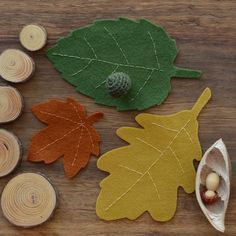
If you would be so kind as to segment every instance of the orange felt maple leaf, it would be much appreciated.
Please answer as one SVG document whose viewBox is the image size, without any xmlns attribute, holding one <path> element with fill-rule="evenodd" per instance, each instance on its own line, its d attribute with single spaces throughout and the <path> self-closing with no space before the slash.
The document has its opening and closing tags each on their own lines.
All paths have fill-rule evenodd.
<svg viewBox="0 0 236 236">
<path fill-rule="evenodd" d="M 60 100 L 53 100 L 37 105 L 32 108 L 33 113 L 39 120 L 49 125 L 38 133 L 32 138 L 32 142 L 29 149 L 28 160 L 35 162 L 43 161 L 47 164 L 52 163 L 64 155 L 64 168 L 68 177 L 74 177 L 81 169 L 87 165 L 90 155 L 93 154 L 97 156 L 99 155 L 99 145 L 100 139 L 99 135 L 92 124 L 103 116 L 103 113 L 95 113 L 87 117 L 85 109 L 83 106 L 70 97 L 66 101 Z"/>
</svg>

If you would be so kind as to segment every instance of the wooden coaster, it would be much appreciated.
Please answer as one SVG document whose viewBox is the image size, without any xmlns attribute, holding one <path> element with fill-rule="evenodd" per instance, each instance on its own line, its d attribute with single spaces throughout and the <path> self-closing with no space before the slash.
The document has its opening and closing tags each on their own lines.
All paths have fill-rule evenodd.
<svg viewBox="0 0 236 236">
<path fill-rule="evenodd" d="M 18 90 L 10 86 L 0 86 L 0 123 L 4 123 L 12 121 L 19 117 L 22 111 L 23 107 L 23 99 L 21 95 L 18 91 Z"/>
<path fill-rule="evenodd" d="M 23 82 L 28 79 L 32 76 L 35 69 L 35 64 L 33 60 L 25 53 L 17 49 L 8 49 L 4 51 L 3 51 L 1 55 L 0 56 L 0 74 L 2 78 L 10 82 L 16 83 Z"/>
<path fill-rule="evenodd" d="M 30 51 L 36 51 L 41 49 L 45 46 L 47 39 L 47 33 L 44 27 L 40 26 L 36 24 L 32 24 L 24 26 L 20 33 L 20 41 L 23 47 Z"/>
<path fill-rule="evenodd" d="M 32 227 L 43 223 L 48 220 L 51 216 L 56 206 L 57 199 L 55 190 L 49 181 L 43 176 L 39 174 L 33 173 L 23 173 L 16 176 L 8 182 L 4 189 L 2 193 L 1 200 L 1 205 L 4 216 L 13 224 L 17 226 L 26 227 Z"/>
<path fill-rule="evenodd" d="M 6 176 L 14 170 L 21 160 L 22 155 L 21 146 L 19 139 L 14 135 L 6 130 L 2 129 L 0 129 L 0 177 Z"/>
</svg>

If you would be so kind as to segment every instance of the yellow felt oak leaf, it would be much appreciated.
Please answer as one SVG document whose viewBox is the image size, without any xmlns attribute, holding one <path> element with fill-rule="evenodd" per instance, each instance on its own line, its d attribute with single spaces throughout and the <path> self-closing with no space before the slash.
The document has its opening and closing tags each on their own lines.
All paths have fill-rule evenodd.
<svg viewBox="0 0 236 236">
<path fill-rule="evenodd" d="M 105 153 L 99 160 L 97 164 L 99 169 L 109 172 L 111 174 L 100 182 L 101 191 L 97 200 L 96 210 L 99 217 L 106 220 L 113 220 L 123 218 L 127 218 L 132 220 L 140 216 L 143 212 L 148 211 L 155 220 L 162 221 L 166 221 L 172 218 L 176 210 L 177 200 L 177 190 L 180 185 L 188 193 L 192 193 L 195 188 L 195 171 L 193 163 L 193 159 L 200 160 L 202 156 L 201 148 L 198 137 L 198 126 L 197 117 L 201 110 L 211 97 L 211 91 L 207 87 L 191 110 L 182 111 L 175 114 L 164 116 L 148 114 L 143 113 L 136 116 L 136 121 L 144 128 L 136 128 L 124 127 L 117 130 L 117 135 L 126 141 L 131 144 Z"/>
<path fill-rule="evenodd" d="M 87 117 L 85 109 L 82 105 L 69 97 L 66 101 L 54 99 L 47 102 L 36 105 L 32 108 L 34 115 L 41 121 L 47 124 L 48 126 L 35 135 L 32 139 L 32 142 L 29 149 L 28 160 L 36 162 L 44 161 L 48 165 L 64 155 L 64 168 L 68 177 L 73 177 L 78 173 L 80 169 L 86 166 L 89 160 L 90 155 L 93 154 L 97 156 L 99 155 L 99 145 L 100 139 L 99 135 L 92 124 L 103 116 L 103 113 L 95 113 Z"/>
</svg>

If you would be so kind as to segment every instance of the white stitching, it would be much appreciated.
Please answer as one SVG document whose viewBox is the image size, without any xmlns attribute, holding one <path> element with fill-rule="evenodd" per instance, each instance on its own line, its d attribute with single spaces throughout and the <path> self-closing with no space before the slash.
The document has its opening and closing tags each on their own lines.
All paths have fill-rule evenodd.
<svg viewBox="0 0 236 236">
<path fill-rule="evenodd" d="M 180 161 L 178 157 L 171 147 L 169 147 L 169 148 L 173 154 L 180 167 L 182 172 L 184 173 L 184 170 Z"/>
<path fill-rule="evenodd" d="M 105 79 L 104 81 L 103 81 L 98 85 L 94 88 L 96 89 L 103 85 L 106 81 Z M 115 73 L 119 67 L 118 64 L 114 70 L 113 70 L 111 74 Z"/>
<path fill-rule="evenodd" d="M 83 123 L 81 123 L 77 122 L 65 117 L 53 114 L 54 113 L 49 113 L 44 111 L 40 111 L 40 113 L 45 114 L 51 116 L 52 116 L 63 119 L 64 120 L 69 121 L 76 124 L 80 124 L 83 125 Z"/>
<path fill-rule="evenodd" d="M 81 140 L 83 134 L 84 126 L 83 128 L 82 126 L 80 135 L 79 139 L 78 144 L 76 148 L 76 152 L 73 160 L 71 166 L 74 166 L 75 162 L 76 161 L 78 156 L 78 152 Z"/>
<path fill-rule="evenodd" d="M 79 59 L 84 60 L 89 60 L 89 63 L 83 68 L 74 74 L 72 76 L 79 73 L 88 67 L 89 65 L 92 61 L 96 61 L 114 65 L 119 67 L 120 66 L 149 70 L 151 70 L 151 72 L 147 79 L 144 82 L 144 83 L 139 89 L 134 97 L 129 100 L 131 102 L 133 102 L 145 86 L 147 84 L 153 73 L 155 71 L 163 72 L 163 70 L 161 70 L 160 65 L 157 54 L 156 45 L 154 40 L 150 32 L 148 30 L 148 34 L 152 42 L 153 47 L 156 60 L 158 68 L 153 68 L 142 66 L 137 65 L 133 65 L 129 64 L 129 62 L 124 52 L 116 39 L 109 30 L 105 27 L 104 26 L 105 31 L 110 35 L 115 42 L 117 46 L 120 50 L 122 54 L 125 59 L 127 64 L 124 64 L 116 63 L 104 60 L 98 59 L 97 54 L 96 54 L 94 49 L 92 46 L 84 36 L 84 39 L 85 41 L 91 50 L 93 51 L 95 58 L 79 57 L 80 56 L 69 55 L 57 53 L 52 53 L 52 55 Z M 103 85 L 105 82 L 104 80 L 103 82 L 96 86 L 96 89 Z"/>
<path fill-rule="evenodd" d="M 52 53 L 52 55 L 57 56 L 65 57 L 74 58 L 82 60 L 89 60 L 101 62 L 108 64 L 111 64 L 115 66 L 122 66 L 126 67 L 142 69 L 154 71 L 154 70 L 156 71 L 163 72 L 163 70 L 159 70 L 158 68 L 152 68 L 143 66 L 128 64 L 124 64 L 116 63 L 104 60 L 94 58 L 84 57 L 77 56 L 64 54 L 58 53 Z"/>
<path fill-rule="evenodd" d="M 150 173 L 149 171 L 147 172 L 149 177 L 150 178 L 152 183 L 154 186 L 154 188 L 157 194 L 158 199 L 160 200 L 160 195 L 156 185 L 153 178 Z"/>
<path fill-rule="evenodd" d="M 184 130 L 191 142 L 192 144 L 193 142 L 193 141 L 190 135 L 186 129 L 184 127 Z"/>
<path fill-rule="evenodd" d="M 84 127 L 87 131 L 89 135 L 92 147 L 93 148 L 94 148 L 94 144 L 91 134 L 89 130 L 85 125 Z M 93 149 L 93 151 L 94 151 L 94 150 Z"/>
<path fill-rule="evenodd" d="M 77 108 L 74 104 L 70 102 L 69 104 L 72 105 L 73 108 L 76 113 L 76 114 L 79 118 L 82 123 L 84 123 L 81 121 L 83 121 L 79 113 Z"/>
<path fill-rule="evenodd" d="M 160 160 L 163 155 L 172 144 L 186 126 L 187 126 L 191 119 L 189 119 L 185 124 L 178 132 L 172 140 L 166 147 L 162 152 L 159 157 L 156 158 L 156 159 L 148 168 L 136 181 L 136 182 L 133 183 L 126 191 L 117 198 L 110 204 L 108 206 L 105 210 L 106 211 L 108 210 L 115 204 L 124 196 L 141 180 L 150 170 L 153 166 L 155 166 L 158 161 Z"/>
<path fill-rule="evenodd" d="M 87 44 L 92 51 L 96 59 L 97 59 L 97 54 L 96 54 L 94 49 L 85 36 L 84 39 Z"/>
<path fill-rule="evenodd" d="M 48 147 L 52 145 L 58 141 L 59 141 L 65 138 L 65 137 L 81 127 L 83 125 L 78 125 L 80 126 L 77 126 L 69 131 L 60 138 L 57 139 L 50 143 L 46 145 L 40 149 L 35 153 L 33 154 L 38 154 L 39 153 Z"/>
<path fill-rule="evenodd" d="M 148 146 L 149 146 L 161 153 L 163 152 L 157 148 L 149 143 L 140 138 L 135 137 L 137 138 L 136 139 L 145 144 Z"/>
<path fill-rule="evenodd" d="M 121 52 L 126 61 L 127 64 L 129 64 L 129 62 L 124 52 L 120 46 L 117 40 L 116 39 L 109 30 L 105 27 L 104 28 L 105 30 L 115 42 L 117 46 Z"/>
<path fill-rule="evenodd" d="M 137 92 L 134 97 L 129 100 L 130 102 L 134 101 L 139 94 L 143 89 L 148 82 L 151 78 L 154 71 L 153 69 L 147 78 L 144 82 L 142 86 L 141 86 Z"/>
<path fill-rule="evenodd" d="M 119 167 L 121 167 L 130 171 L 136 173 L 140 175 L 144 174 L 143 173 L 136 170 L 130 168 L 126 166 L 122 165 L 119 164 Z"/>
<path fill-rule="evenodd" d="M 156 126 L 158 126 L 169 131 L 177 132 L 179 131 L 174 129 L 168 128 L 166 127 L 158 124 L 154 122 L 152 124 Z"/>
<path fill-rule="evenodd" d="M 159 60 L 157 54 L 156 45 L 152 36 L 150 32 L 148 30 L 148 33 L 151 39 L 153 46 L 156 59 L 156 62 L 159 69 L 160 69 L 160 65 Z"/>
<path fill-rule="evenodd" d="M 70 75 L 73 76 L 74 76 L 82 72 L 83 71 L 91 64 L 92 60 L 90 60 L 88 64 L 81 69 L 76 72 Z"/>
<path fill-rule="evenodd" d="M 113 205 L 117 202 L 131 190 L 139 181 L 143 178 L 144 174 L 140 176 L 135 183 L 134 183 L 122 194 L 115 200 L 110 204 L 109 204 L 107 208 L 105 208 L 105 211 L 109 210 Z"/>
</svg>

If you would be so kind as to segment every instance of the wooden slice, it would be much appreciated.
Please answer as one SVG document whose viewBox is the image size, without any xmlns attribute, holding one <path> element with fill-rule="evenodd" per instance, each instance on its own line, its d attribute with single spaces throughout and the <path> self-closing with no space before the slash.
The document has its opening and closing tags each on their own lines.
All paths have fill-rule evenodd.
<svg viewBox="0 0 236 236">
<path fill-rule="evenodd" d="M 17 137 L 11 133 L 6 130 L 2 129 L 0 129 L 0 177 L 6 176 L 14 170 L 20 161 L 22 156 L 21 147 L 20 143 Z"/>
<path fill-rule="evenodd" d="M 8 49 L 4 51 L 3 51 L 1 55 L 0 56 L 0 74 L 2 78 L 10 82 L 17 83 L 22 82 L 28 79 L 33 75 L 35 68 L 35 64 L 33 60 L 25 53 L 17 49 Z"/>
<path fill-rule="evenodd" d="M 10 86 L 0 86 L 0 123 L 3 123 L 12 121 L 19 117 L 22 111 L 23 107 L 23 99 L 18 90 Z"/>
<path fill-rule="evenodd" d="M 43 223 L 49 219 L 53 212 L 56 206 L 57 199 L 55 190 L 49 181 L 43 176 L 39 174 L 33 173 L 23 173 L 11 179 L 5 187 L 2 193 L 1 200 L 1 205 L 4 216 L 13 224 L 17 226 L 26 227 L 32 227 Z"/>
<path fill-rule="evenodd" d="M 20 33 L 20 41 L 23 47 L 30 51 L 36 51 L 41 49 L 45 46 L 47 39 L 47 33 L 44 27 L 40 26 L 36 24 L 32 24 L 24 26 Z"/>
</svg>

